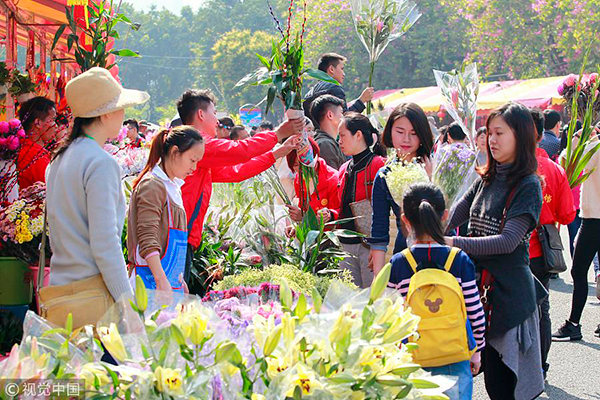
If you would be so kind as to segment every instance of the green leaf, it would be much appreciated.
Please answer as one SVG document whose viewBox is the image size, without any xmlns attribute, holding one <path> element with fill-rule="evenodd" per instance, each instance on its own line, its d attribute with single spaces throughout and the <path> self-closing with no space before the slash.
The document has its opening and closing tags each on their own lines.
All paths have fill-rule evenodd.
<svg viewBox="0 0 600 400">
<path fill-rule="evenodd" d="M 270 69 L 270 64 L 269 60 L 268 60 L 263 56 L 258 53 L 256 53 L 257 56 L 263 65 L 268 69 Z"/>
<path fill-rule="evenodd" d="M 306 297 L 304 294 L 300 294 L 297 303 L 296 307 L 294 311 L 294 315 L 298 317 L 300 323 L 308 313 L 308 310 Z"/>
<path fill-rule="evenodd" d="M 440 386 L 435 383 L 424 379 L 414 378 L 416 379 L 409 379 L 409 381 L 413 383 L 414 387 L 418 389 L 432 389 L 437 388 Z"/>
<path fill-rule="evenodd" d="M 185 336 L 184 335 L 180 328 L 175 324 L 171 324 L 170 329 L 172 335 L 177 343 L 181 346 L 186 344 Z"/>
<path fill-rule="evenodd" d="M 51 49 L 54 50 L 57 44 L 65 30 L 67 26 L 67 24 L 63 24 L 57 29 L 53 42 Z"/>
<path fill-rule="evenodd" d="M 407 364 L 403 366 L 392 370 L 391 372 L 396 375 L 400 375 L 407 376 L 421 368 L 419 365 L 415 364 Z"/>
<path fill-rule="evenodd" d="M 318 69 L 314 69 L 310 68 L 304 71 L 303 76 L 304 74 L 308 75 L 308 77 L 319 80 L 324 82 L 328 82 L 339 86 L 341 84 L 340 83 L 328 74 L 325 72 Z"/>
<path fill-rule="evenodd" d="M 321 308 L 322 304 L 322 298 L 320 294 L 317 289 L 313 287 L 312 289 L 312 293 L 313 307 L 316 313 L 320 313 Z"/>
<path fill-rule="evenodd" d="M 112 54 L 122 57 L 140 57 L 140 55 L 138 53 L 128 49 L 122 49 L 120 50 L 113 50 L 109 52 Z"/>
<path fill-rule="evenodd" d="M 281 278 L 280 285 L 280 299 L 281 305 L 285 308 L 290 309 L 292 305 L 292 293 L 287 281 L 285 278 Z"/>
<path fill-rule="evenodd" d="M 275 86 L 269 86 L 267 96 L 266 104 L 265 115 L 269 115 L 268 114 L 274 101 L 276 94 L 276 90 Z"/>
</svg>

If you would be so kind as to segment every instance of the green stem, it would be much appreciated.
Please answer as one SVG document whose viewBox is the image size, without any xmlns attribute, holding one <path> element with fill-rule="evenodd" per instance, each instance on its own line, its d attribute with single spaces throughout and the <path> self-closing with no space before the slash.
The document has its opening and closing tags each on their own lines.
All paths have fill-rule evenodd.
<svg viewBox="0 0 600 400">
<path fill-rule="evenodd" d="M 372 87 L 372 83 L 374 72 L 375 65 L 375 61 L 371 61 L 370 64 L 370 69 L 369 76 L 368 87 Z M 367 115 L 371 114 L 372 104 L 372 102 L 370 101 L 368 102 L 367 103 Z"/>
</svg>

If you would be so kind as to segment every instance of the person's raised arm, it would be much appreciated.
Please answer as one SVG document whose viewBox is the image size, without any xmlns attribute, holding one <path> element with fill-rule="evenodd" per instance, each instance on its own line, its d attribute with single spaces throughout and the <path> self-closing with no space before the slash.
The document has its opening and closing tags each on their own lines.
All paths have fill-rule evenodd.
<svg viewBox="0 0 600 400">
<path fill-rule="evenodd" d="M 203 159 L 197 163 L 197 168 L 210 168 L 232 166 L 246 162 L 271 150 L 279 141 L 301 132 L 304 127 L 304 119 L 295 119 L 293 120 L 287 120 L 278 127 L 275 132 L 263 132 L 244 140 L 239 141 L 235 141 L 224 139 L 206 139 L 205 152 Z"/>
</svg>

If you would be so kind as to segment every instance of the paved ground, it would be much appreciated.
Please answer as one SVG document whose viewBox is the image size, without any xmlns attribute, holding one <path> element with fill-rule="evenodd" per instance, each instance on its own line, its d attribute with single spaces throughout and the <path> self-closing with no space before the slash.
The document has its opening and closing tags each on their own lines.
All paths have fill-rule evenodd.
<svg viewBox="0 0 600 400">
<path fill-rule="evenodd" d="M 594 400 L 600 400 L 600 338 L 594 336 L 594 331 L 600 322 L 600 302 L 595 296 L 595 286 L 592 268 L 590 268 L 589 281 L 588 301 L 581 320 L 583 340 L 576 342 L 553 343 L 549 356 L 550 367 L 546 387 L 546 392 L 538 399 L 561 400 L 573 400 L 577 399 Z M 560 275 L 560 279 L 551 280 L 551 290 L 550 297 L 553 331 L 557 329 L 569 315 L 571 303 L 572 283 L 569 264 L 569 270 Z M 479 400 L 489 399 L 485 390 L 483 378 L 480 374 L 475 380 L 474 399 Z M 567 249 L 565 255 L 566 260 L 571 260 Z M 567 238 L 563 235 L 563 243 L 568 243 Z"/>
</svg>

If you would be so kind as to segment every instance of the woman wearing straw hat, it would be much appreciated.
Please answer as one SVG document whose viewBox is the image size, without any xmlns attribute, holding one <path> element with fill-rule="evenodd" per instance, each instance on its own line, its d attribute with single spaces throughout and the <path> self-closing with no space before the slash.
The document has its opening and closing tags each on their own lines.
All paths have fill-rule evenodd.
<svg viewBox="0 0 600 400">
<path fill-rule="evenodd" d="M 124 89 L 106 69 L 95 67 L 72 79 L 66 86 L 66 98 L 75 119 L 72 130 L 65 145 L 58 151 L 49 167 L 47 175 L 47 215 L 52 249 L 50 287 L 40 292 L 41 314 L 53 322 L 63 324 L 65 316 L 72 312 L 74 327 L 90 323 L 95 324 L 103 314 L 97 296 L 102 293 L 106 309 L 123 295 L 132 294 L 121 246 L 121 237 L 126 209 L 125 197 L 122 189 L 120 168 L 117 163 L 102 147 L 107 140 L 118 136 L 124 116 L 124 108 L 141 104 L 150 98 L 146 92 Z"/>
</svg>

